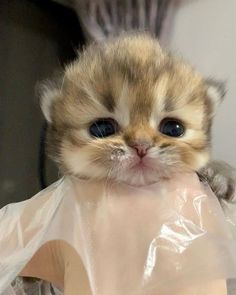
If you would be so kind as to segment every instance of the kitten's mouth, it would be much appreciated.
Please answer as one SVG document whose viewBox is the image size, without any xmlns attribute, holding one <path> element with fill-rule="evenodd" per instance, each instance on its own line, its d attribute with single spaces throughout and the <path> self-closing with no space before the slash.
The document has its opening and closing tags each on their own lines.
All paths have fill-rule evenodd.
<svg viewBox="0 0 236 295">
<path fill-rule="evenodd" d="M 136 163 L 132 166 L 131 166 L 130 170 L 136 172 L 134 171 L 141 172 L 146 172 L 150 171 L 150 172 L 154 170 L 153 168 L 144 161 L 142 159 L 137 163 Z"/>
<path fill-rule="evenodd" d="M 146 172 L 155 170 L 154 169 L 153 164 L 149 162 L 147 157 L 142 157 L 144 158 L 138 158 L 133 164 L 130 168 L 132 171 Z"/>
<path fill-rule="evenodd" d="M 157 174 L 156 167 L 154 167 L 153 163 L 149 163 L 148 159 L 142 158 L 143 159 L 139 159 L 129 167 L 127 175 L 128 176 L 125 181 L 125 182 L 131 184 L 129 185 L 134 185 L 139 187 L 148 185 L 153 184 L 159 181 L 161 179 L 160 178 Z"/>
<path fill-rule="evenodd" d="M 114 181 L 127 184 L 133 186 L 141 187 L 156 183 L 164 179 L 170 179 L 172 174 L 170 165 L 168 163 L 165 165 L 162 160 L 157 158 L 151 157 L 148 154 L 142 157 L 135 154 L 133 154 L 123 159 L 117 159 L 117 163 L 113 163 L 113 169 L 111 175 L 110 173 L 110 178 Z"/>
</svg>

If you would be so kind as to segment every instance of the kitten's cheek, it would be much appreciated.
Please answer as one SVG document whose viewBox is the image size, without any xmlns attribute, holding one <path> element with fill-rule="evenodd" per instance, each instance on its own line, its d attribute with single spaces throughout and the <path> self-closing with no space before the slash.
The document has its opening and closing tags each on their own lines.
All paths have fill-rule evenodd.
<svg viewBox="0 0 236 295">
<path fill-rule="evenodd" d="M 64 169 L 64 171 L 74 175 L 85 177 L 94 178 L 100 176 L 101 173 L 105 173 L 92 159 L 92 154 L 90 150 L 86 147 L 79 148 L 78 146 L 74 146 L 66 144 L 65 143 L 63 147 L 61 150 L 62 161 L 62 165 Z"/>
<path fill-rule="evenodd" d="M 197 171 L 201 168 L 205 166 L 209 159 L 209 152 L 207 151 L 196 152 L 188 151 L 189 152 L 185 152 L 184 157 L 183 155 L 182 160 L 186 165 L 192 169 L 192 170 Z"/>
</svg>

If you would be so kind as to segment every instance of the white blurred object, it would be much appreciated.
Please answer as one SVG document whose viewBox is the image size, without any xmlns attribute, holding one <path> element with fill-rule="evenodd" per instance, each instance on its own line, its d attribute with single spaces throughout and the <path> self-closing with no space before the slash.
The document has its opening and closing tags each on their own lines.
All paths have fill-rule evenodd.
<svg viewBox="0 0 236 295">
<path fill-rule="evenodd" d="M 170 1 L 168 0 L 138 0 L 134 1 L 130 0 L 97 0 L 91 1 L 75 1 L 75 8 L 86 32 L 91 39 L 101 40 L 109 36 L 116 36 L 122 32 L 134 30 L 148 31 L 157 36 L 159 35 L 161 28 L 162 22 L 164 18 Z"/>
<path fill-rule="evenodd" d="M 93 40 L 102 40 L 107 37 L 112 36 L 116 36 L 123 32 L 136 30 L 141 31 L 147 31 L 156 36 L 159 36 L 162 28 L 163 21 L 166 15 L 169 5 L 173 0 L 72 0 L 74 1 L 67 0 L 57 0 L 57 2 L 62 3 L 75 9 L 88 39 Z"/>
</svg>

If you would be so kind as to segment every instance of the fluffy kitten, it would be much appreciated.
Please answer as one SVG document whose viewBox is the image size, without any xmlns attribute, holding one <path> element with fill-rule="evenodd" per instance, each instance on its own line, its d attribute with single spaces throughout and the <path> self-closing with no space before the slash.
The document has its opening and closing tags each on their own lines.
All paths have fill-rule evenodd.
<svg viewBox="0 0 236 295">
<path fill-rule="evenodd" d="M 48 132 L 48 149 L 49 153 L 62 169 L 64 173 L 90 179 L 101 179 L 106 178 L 139 186 L 151 183 L 163 178 L 171 177 L 173 172 L 189 169 L 198 171 L 209 163 L 211 123 L 217 107 L 224 95 L 224 89 L 216 83 L 210 80 L 206 80 L 190 66 L 184 62 L 163 51 L 156 40 L 147 35 L 138 34 L 124 36 L 99 44 L 92 45 L 86 49 L 74 63 L 66 67 L 62 82 L 45 86 L 42 97 L 42 108 L 49 125 Z M 226 185 L 225 196 L 228 192 L 228 179 L 225 179 Z M 204 168 L 204 177 L 208 175 L 208 169 Z"/>
</svg>

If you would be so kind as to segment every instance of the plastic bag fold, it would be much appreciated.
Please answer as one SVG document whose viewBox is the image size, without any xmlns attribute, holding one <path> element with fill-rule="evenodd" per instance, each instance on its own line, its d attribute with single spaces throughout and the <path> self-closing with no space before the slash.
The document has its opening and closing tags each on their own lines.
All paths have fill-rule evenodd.
<svg viewBox="0 0 236 295">
<path fill-rule="evenodd" d="M 220 280 L 224 281 L 236 278 L 236 244 L 234 215 L 225 204 L 226 213 L 224 213 L 217 199 L 207 185 L 200 182 L 195 174 L 186 174 L 143 187 L 136 187 L 104 181 L 93 181 L 81 180 L 71 177 L 66 177 L 57 182 L 27 201 L 6 206 L 0 210 L 0 295 L 4 292 L 14 279 L 21 273 L 45 279 L 40 267 L 36 265 L 36 273 L 28 274 L 31 262 L 38 263 L 36 258 L 42 256 L 40 250 L 54 241 L 62 250 L 59 264 L 65 265 L 61 286 L 66 294 L 117 295 L 168 295 L 179 292 L 184 295 L 183 290 L 206 283 Z M 48 276 L 54 280 L 53 271 L 54 264 L 52 262 L 47 268 Z M 63 251 L 68 251 L 69 255 L 65 256 Z"/>
</svg>

